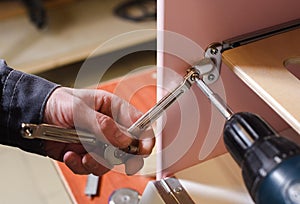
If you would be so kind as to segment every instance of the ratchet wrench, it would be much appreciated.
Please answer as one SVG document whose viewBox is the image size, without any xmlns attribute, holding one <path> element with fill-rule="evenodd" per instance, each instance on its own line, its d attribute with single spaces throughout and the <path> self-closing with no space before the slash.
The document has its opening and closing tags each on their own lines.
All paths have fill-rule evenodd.
<svg viewBox="0 0 300 204">
<path fill-rule="evenodd" d="M 120 149 L 111 145 L 98 141 L 94 135 L 90 133 L 83 131 L 73 129 L 65 128 L 58 126 L 47 124 L 37 124 L 23 123 L 21 129 L 21 134 L 23 138 L 32 139 L 36 138 L 41 139 L 54 141 L 58 142 L 69 143 L 81 143 L 87 145 L 96 145 L 100 147 L 101 151 L 101 155 L 106 160 L 113 165 L 118 165 L 124 163 L 128 158 L 130 154 L 138 154 L 138 145 L 134 144 L 129 146 L 125 149 Z M 130 127 L 126 130 L 135 138 L 138 139 L 138 136 L 142 134 L 163 112 L 165 110 L 181 95 L 188 90 L 194 82 L 197 74 L 193 68 L 188 70 L 181 84 L 171 92 L 164 97 L 152 108 L 141 117 Z"/>
<path fill-rule="evenodd" d="M 102 147 L 102 151 L 104 159 L 105 159 L 113 165 L 117 165 L 126 162 L 130 155 L 138 153 L 138 140 L 140 135 L 152 125 L 152 123 L 156 121 L 170 105 L 174 103 L 181 95 L 190 89 L 192 85 L 196 80 L 199 76 L 210 72 L 214 68 L 214 63 L 208 58 L 204 58 L 197 64 L 187 70 L 187 73 L 184 77 L 182 82 L 172 91 L 164 97 L 152 108 L 148 111 L 142 116 L 133 124 L 126 131 L 131 134 L 135 139 L 132 144 L 125 149 L 120 149 L 111 145 L 98 141 L 94 135 L 83 131 L 80 131 L 47 124 L 30 124 L 22 123 L 21 133 L 24 138 L 32 139 L 36 138 L 55 141 L 59 142 L 70 143 L 79 143 L 91 145 L 97 145 Z"/>
</svg>

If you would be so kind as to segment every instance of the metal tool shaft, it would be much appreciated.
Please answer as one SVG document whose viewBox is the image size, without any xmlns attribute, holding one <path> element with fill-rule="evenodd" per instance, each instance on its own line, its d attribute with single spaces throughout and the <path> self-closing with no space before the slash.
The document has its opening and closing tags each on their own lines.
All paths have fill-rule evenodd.
<svg viewBox="0 0 300 204">
<path fill-rule="evenodd" d="M 179 97 L 188 90 L 189 90 L 191 86 L 194 82 L 194 75 L 198 73 L 192 69 L 185 75 L 184 79 L 181 84 L 177 87 L 171 92 L 165 96 L 152 108 L 148 111 L 141 117 L 132 125 L 127 129 L 128 132 L 134 136 L 138 136 L 149 127 L 152 123 L 156 121 L 169 106 L 175 102 L 178 97 Z"/>
<path fill-rule="evenodd" d="M 129 157 L 133 154 L 137 154 L 139 149 L 138 150 L 138 145 L 130 145 L 126 148 L 120 149 L 112 145 L 99 141 L 93 134 L 86 132 L 78 130 L 65 128 L 58 126 L 46 124 L 33 124 L 23 123 L 21 129 L 21 134 L 23 138 L 32 139 L 41 139 L 59 142 L 66 143 L 79 143 L 93 146 L 97 146 L 98 150 L 100 151 L 100 155 L 104 157 L 107 161 L 113 165 L 117 165 L 125 163 Z"/>
<path fill-rule="evenodd" d="M 66 143 L 81 143 L 94 145 L 96 144 L 96 140 L 95 136 L 89 133 L 84 132 L 73 129 L 70 129 L 52 125 L 46 124 L 31 124 L 23 123 L 22 126 L 22 135 L 23 137 L 28 139 L 32 139 L 36 138 L 49 140 Z"/>
<path fill-rule="evenodd" d="M 212 103 L 220 112 L 227 120 L 231 117 L 233 113 L 232 111 L 223 100 L 220 96 L 213 92 L 205 83 L 202 79 L 198 78 L 196 78 L 196 83 L 197 85 L 208 98 Z"/>
</svg>

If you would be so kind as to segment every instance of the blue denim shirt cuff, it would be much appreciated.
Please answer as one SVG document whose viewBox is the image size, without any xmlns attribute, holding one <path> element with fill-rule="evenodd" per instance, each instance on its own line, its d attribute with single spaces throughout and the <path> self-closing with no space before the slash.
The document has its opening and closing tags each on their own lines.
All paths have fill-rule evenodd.
<svg viewBox="0 0 300 204">
<path fill-rule="evenodd" d="M 36 139 L 32 140 L 24 139 L 21 135 L 20 131 L 22 123 L 34 123 L 38 124 L 42 123 L 45 106 L 48 99 L 51 94 L 59 85 L 56 84 L 34 75 L 28 74 L 9 68 L 3 60 L 0 60 L 0 73 L 1 81 L 0 85 L 1 95 L 1 103 L 0 112 L 1 110 L 0 127 L 1 132 L 0 139 L 0 143 L 3 144 L 18 147 L 26 151 L 43 155 L 45 154 L 42 140 Z"/>
</svg>

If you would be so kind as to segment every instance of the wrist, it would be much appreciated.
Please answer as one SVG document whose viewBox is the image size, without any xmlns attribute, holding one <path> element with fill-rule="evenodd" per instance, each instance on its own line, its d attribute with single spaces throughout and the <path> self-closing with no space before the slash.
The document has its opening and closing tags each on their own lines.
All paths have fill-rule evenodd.
<svg viewBox="0 0 300 204">
<path fill-rule="evenodd" d="M 68 115 L 72 112 L 70 104 L 71 98 L 72 97 L 70 93 L 69 88 L 63 87 L 57 87 L 49 96 L 45 105 L 43 116 L 43 122 L 45 123 L 63 126 L 65 127 L 69 127 L 70 125 L 70 120 Z"/>
</svg>

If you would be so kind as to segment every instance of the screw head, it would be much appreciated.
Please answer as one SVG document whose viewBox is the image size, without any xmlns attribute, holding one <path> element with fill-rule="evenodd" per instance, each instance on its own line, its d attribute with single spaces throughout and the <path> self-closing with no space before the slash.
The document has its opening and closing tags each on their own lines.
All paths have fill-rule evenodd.
<svg viewBox="0 0 300 204">
<path fill-rule="evenodd" d="M 180 193 L 183 189 L 183 188 L 179 186 L 175 188 L 172 190 L 176 193 Z"/>
<path fill-rule="evenodd" d="M 209 80 L 211 81 L 215 79 L 215 75 L 213 74 L 209 74 L 208 79 Z"/>
<path fill-rule="evenodd" d="M 217 55 L 218 51 L 218 49 L 214 47 L 213 46 L 210 50 L 210 53 L 213 55 Z"/>
</svg>

